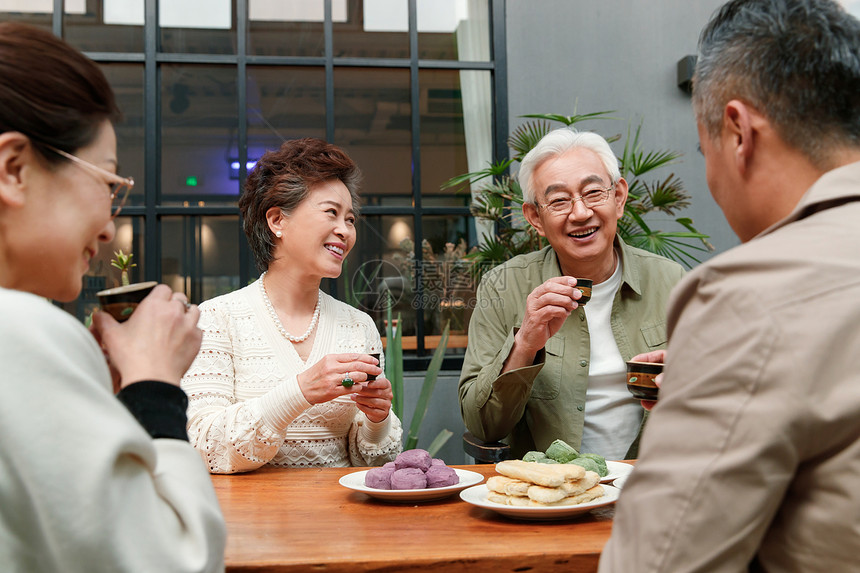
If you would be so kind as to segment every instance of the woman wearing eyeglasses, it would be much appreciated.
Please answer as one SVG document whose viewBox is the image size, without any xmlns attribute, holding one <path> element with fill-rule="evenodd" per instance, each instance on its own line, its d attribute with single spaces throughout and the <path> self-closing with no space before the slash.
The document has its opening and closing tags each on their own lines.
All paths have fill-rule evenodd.
<svg viewBox="0 0 860 573">
<path fill-rule="evenodd" d="M 111 88 L 98 67 L 48 31 L 6 22 L 0 25 L 0 364 L 2 368 L 0 414 L 0 560 L 5 571 L 223 571 L 224 525 L 208 475 L 185 434 L 186 397 L 177 384 L 199 348 L 198 310 L 163 284 L 157 287 L 126 323 L 120 325 L 104 312 L 95 314 L 92 332 L 45 299 L 72 301 L 81 293 L 82 277 L 102 243 L 111 241 L 115 233 L 114 219 L 133 181 L 116 175 L 116 139 L 112 125 L 119 115 Z"/>
</svg>

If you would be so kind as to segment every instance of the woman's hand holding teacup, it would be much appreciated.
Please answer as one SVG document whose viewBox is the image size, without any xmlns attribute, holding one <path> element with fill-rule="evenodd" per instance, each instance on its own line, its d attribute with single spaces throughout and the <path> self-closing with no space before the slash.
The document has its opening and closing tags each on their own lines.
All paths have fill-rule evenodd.
<svg viewBox="0 0 860 573">
<path fill-rule="evenodd" d="M 374 380 L 366 383 L 360 391 L 352 396 L 359 410 L 365 413 L 366 417 L 373 422 L 381 422 L 387 417 L 391 408 L 393 397 L 392 387 L 390 381 L 381 375 Z"/>
<path fill-rule="evenodd" d="M 196 357 L 203 334 L 197 326 L 200 310 L 194 305 L 188 305 L 184 294 L 174 292 L 165 285 L 158 285 L 141 303 L 129 319 L 121 325 L 105 312 L 96 312 L 93 316 L 92 332 L 103 348 L 113 369 L 119 373 L 121 388 L 142 380 L 156 380 L 178 385 L 181 378 Z"/>
<path fill-rule="evenodd" d="M 662 349 L 637 355 L 631 358 L 631 361 L 654 363 L 659 363 L 661 364 L 665 362 L 666 351 Z M 657 401 L 645 400 L 639 401 L 644 408 L 649 411 L 656 405 Z M 662 384 L 663 374 L 661 373 L 655 377 L 654 382 L 659 388 Z"/>
<path fill-rule="evenodd" d="M 382 370 L 377 364 L 377 360 L 367 354 L 351 353 L 343 354 L 330 354 L 297 376 L 299 386 L 306 400 L 312 404 L 317 404 L 326 402 L 343 395 L 362 392 L 366 387 L 370 386 L 375 383 L 367 381 L 369 376 L 378 376 L 382 375 Z M 344 384 L 345 379 L 350 380 L 351 384 Z"/>
</svg>

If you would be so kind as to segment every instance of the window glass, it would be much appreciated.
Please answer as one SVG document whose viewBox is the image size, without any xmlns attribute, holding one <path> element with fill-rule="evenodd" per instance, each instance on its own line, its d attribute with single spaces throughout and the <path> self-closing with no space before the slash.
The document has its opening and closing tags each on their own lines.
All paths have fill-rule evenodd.
<svg viewBox="0 0 860 573">
<path fill-rule="evenodd" d="M 414 229 L 412 216 L 394 216 L 362 215 L 359 219 L 356 244 L 343 265 L 343 271 L 338 281 L 338 292 L 341 299 L 369 314 L 374 320 L 383 336 L 389 308 L 393 320 L 399 316 L 404 336 L 415 337 L 415 310 L 412 305 L 414 296 Z"/>
<path fill-rule="evenodd" d="M 144 46 L 143 26 L 144 22 L 144 0 L 90 0 L 86 2 L 81 1 L 81 10 L 70 11 L 68 1 L 64 19 L 64 38 L 74 46 L 83 51 L 92 52 L 143 52 Z"/>
<path fill-rule="evenodd" d="M 247 52 L 250 55 L 309 57 L 319 57 L 324 55 L 324 0 L 249 0 L 248 9 L 249 27 Z M 345 0 L 336 1 L 333 4 L 345 6 Z"/>
<path fill-rule="evenodd" d="M 333 43 L 334 57 L 367 58 L 388 58 L 409 59 L 408 20 L 408 2 L 404 0 L 344 0 L 340 2 L 333 0 Z M 339 4 L 343 4 L 343 17 L 339 18 L 341 11 L 336 9 Z"/>
<path fill-rule="evenodd" d="M 254 66 L 248 66 L 247 94 L 248 148 L 249 167 L 266 151 L 279 148 L 283 141 L 305 137 L 314 137 L 325 139 L 326 124 L 325 103 L 325 75 L 322 68 Z"/>
<path fill-rule="evenodd" d="M 144 222 L 142 217 L 127 217 L 121 215 L 115 219 L 116 233 L 111 243 L 100 243 L 98 253 L 90 262 L 89 271 L 83 276 L 83 289 L 80 296 L 73 302 L 61 304 L 62 308 L 74 315 L 82 321 L 98 307 L 96 292 L 121 285 L 121 271 L 110 264 L 117 250 L 133 254 L 131 262 L 134 266 L 129 269 L 129 283 L 142 282 L 146 275 L 145 263 L 145 249 Z"/>
<path fill-rule="evenodd" d="M 165 52 L 211 54 L 236 54 L 236 23 L 235 2 L 230 0 L 162 0 L 159 5 L 160 49 Z"/>
<path fill-rule="evenodd" d="M 449 347 L 449 353 L 462 353 L 465 346 L 465 336 L 475 302 L 476 282 L 472 270 L 472 263 L 466 257 L 476 243 L 474 219 L 467 215 L 457 216 L 423 216 L 422 223 L 425 238 L 422 244 L 422 273 L 423 296 L 416 298 L 412 306 L 422 308 L 424 312 L 424 327 L 426 336 L 440 335 L 446 324 L 450 324 L 450 334 L 459 338 L 452 338 Z M 428 342 L 426 346 L 431 349 L 432 344 Z"/>
<path fill-rule="evenodd" d="M 418 59 L 426 60 L 490 61 L 490 36 L 488 0 L 417 0 Z"/>
<path fill-rule="evenodd" d="M 145 178 L 144 151 L 145 134 L 144 111 L 144 64 L 126 64 L 112 63 L 100 65 L 115 94 L 118 105 L 123 115 L 122 120 L 114 126 L 117 137 L 118 171 L 120 175 L 134 178 L 135 186 L 129 194 L 126 205 L 144 205 Z"/>
<path fill-rule="evenodd" d="M 170 216 L 162 218 L 161 229 L 162 254 L 161 258 L 162 280 L 175 291 L 184 292 L 192 303 L 199 303 L 240 288 L 239 271 L 239 261 L 240 229 L 238 215 L 222 216 Z"/>
<path fill-rule="evenodd" d="M 165 205 L 197 206 L 235 204 L 239 193 L 238 173 L 230 167 L 238 155 L 236 71 L 235 66 L 174 65 L 165 63 L 161 68 L 161 203 Z"/>
<path fill-rule="evenodd" d="M 5 21 L 15 21 L 52 30 L 53 0 L 4 0 L 0 5 L 0 22 Z M 79 12 L 81 7 L 77 6 Z M 82 1 L 78 0 L 78 4 Z"/>
<path fill-rule="evenodd" d="M 421 115 L 420 120 L 421 158 L 421 190 L 423 206 L 457 205 L 464 206 L 471 202 L 467 191 L 458 193 L 453 189 L 440 189 L 441 185 L 454 176 L 486 168 L 492 160 L 492 124 L 490 78 L 489 72 L 473 71 L 423 69 L 419 73 Z"/>
<path fill-rule="evenodd" d="M 343 147 L 358 164 L 364 175 L 361 191 L 365 205 L 412 206 L 411 108 L 409 90 L 409 70 L 400 69 L 334 68 L 335 144 Z"/>
</svg>

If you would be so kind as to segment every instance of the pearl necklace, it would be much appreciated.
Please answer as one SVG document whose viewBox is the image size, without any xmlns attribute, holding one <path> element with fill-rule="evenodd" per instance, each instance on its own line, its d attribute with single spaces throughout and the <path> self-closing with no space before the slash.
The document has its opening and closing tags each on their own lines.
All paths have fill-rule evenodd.
<svg viewBox="0 0 860 573">
<path fill-rule="evenodd" d="M 273 306 L 267 295 L 263 279 L 267 272 L 263 272 L 259 280 L 262 296 L 270 315 L 283 336 L 293 343 L 299 343 L 304 341 L 309 337 L 316 325 L 320 314 L 321 298 L 321 291 L 319 291 L 317 303 L 315 307 L 312 319 L 307 329 L 303 335 L 297 337 L 291 335 L 286 331 Z"/>
</svg>

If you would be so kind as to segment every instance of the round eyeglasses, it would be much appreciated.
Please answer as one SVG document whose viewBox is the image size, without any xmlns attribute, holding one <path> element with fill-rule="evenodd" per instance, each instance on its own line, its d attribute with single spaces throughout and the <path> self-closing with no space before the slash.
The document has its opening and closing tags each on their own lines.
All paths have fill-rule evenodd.
<svg viewBox="0 0 860 573">
<path fill-rule="evenodd" d="M 134 186 L 134 182 L 132 178 L 122 177 L 69 153 L 49 145 L 46 145 L 47 148 L 77 165 L 99 175 L 105 179 L 110 188 L 111 210 L 111 219 L 117 217 L 125 203 L 131 190 Z"/>
<path fill-rule="evenodd" d="M 546 204 L 534 203 L 537 207 L 546 209 L 550 214 L 559 216 L 568 215 L 573 211 L 574 205 L 577 201 L 581 201 L 586 208 L 593 209 L 606 203 L 615 188 L 615 182 L 608 187 L 604 188 L 600 187 L 593 187 L 584 189 L 579 196 L 558 195 L 553 197 Z"/>
</svg>

